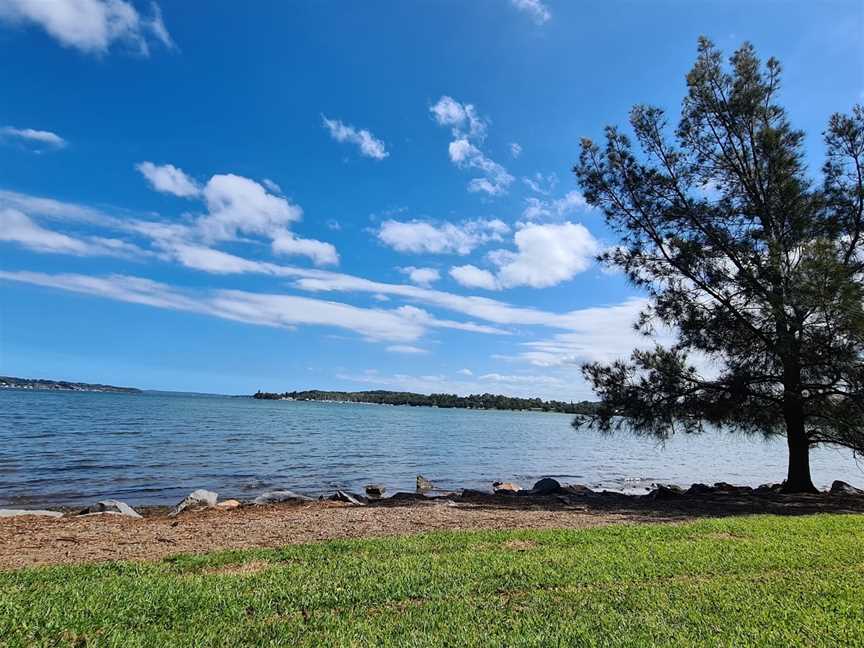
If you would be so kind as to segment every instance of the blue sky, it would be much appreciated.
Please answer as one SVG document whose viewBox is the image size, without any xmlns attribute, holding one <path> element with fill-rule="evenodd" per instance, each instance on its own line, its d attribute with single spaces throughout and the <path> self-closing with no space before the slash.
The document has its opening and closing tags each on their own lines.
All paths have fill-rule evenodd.
<svg viewBox="0 0 864 648">
<path fill-rule="evenodd" d="M 119 0 L 0 0 L 0 373 L 229 394 L 313 387 L 502 393 L 570 399 L 590 397 L 578 364 L 625 355 L 639 340 L 630 330 L 643 299 L 620 275 L 602 271 L 591 258 L 614 241 L 598 213 L 586 206 L 570 172 L 581 137 L 600 138 L 605 124 L 623 124 L 633 103 L 659 104 L 675 119 L 700 34 L 707 35 L 728 53 L 748 39 L 764 57 L 777 56 L 785 67 L 783 98 L 794 124 L 808 133 L 807 152 L 815 176 L 822 161 L 820 134 L 832 112 L 848 112 L 864 91 L 864 6 L 859 2 L 609 2 L 534 0 L 207 3 Z"/>
</svg>

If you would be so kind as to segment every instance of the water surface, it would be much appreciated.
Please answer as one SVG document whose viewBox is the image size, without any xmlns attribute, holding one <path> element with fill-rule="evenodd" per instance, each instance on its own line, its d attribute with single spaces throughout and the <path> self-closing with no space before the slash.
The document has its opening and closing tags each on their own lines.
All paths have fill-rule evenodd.
<svg viewBox="0 0 864 648">
<path fill-rule="evenodd" d="M 653 482 L 681 484 L 722 481 L 752 485 L 783 480 L 785 473 L 785 441 L 715 433 L 671 440 L 663 446 L 650 439 L 573 430 L 568 415 L 553 413 L 461 410 L 312 402 L 258 401 L 248 398 L 157 393 L 129 394 L 0 390 L 0 506 L 81 505 L 106 497 L 122 499 L 132 504 L 172 504 L 196 488 L 214 489 L 223 497 L 249 498 L 267 489 L 286 488 L 315 496 L 339 488 L 358 490 L 370 482 L 385 484 L 389 491 L 412 490 L 418 472 L 444 487 L 488 488 L 493 480 L 514 480 L 527 487 L 541 476 L 615 490 L 641 490 Z M 826 487 L 836 478 L 864 488 L 864 473 L 849 451 L 824 447 L 813 452 L 812 470 L 816 486 Z"/>
</svg>

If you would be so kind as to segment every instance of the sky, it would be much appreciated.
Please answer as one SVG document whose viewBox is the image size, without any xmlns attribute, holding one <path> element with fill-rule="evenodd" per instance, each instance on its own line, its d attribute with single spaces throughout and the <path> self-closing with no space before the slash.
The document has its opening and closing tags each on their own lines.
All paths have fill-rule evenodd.
<svg viewBox="0 0 864 648">
<path fill-rule="evenodd" d="M 645 296 L 593 258 L 616 242 L 601 213 L 587 205 L 571 172 L 582 136 L 599 140 L 607 124 L 626 126 L 628 112 L 637 102 L 658 105 L 675 123 L 700 34 L 708 36 L 728 54 L 748 40 L 762 57 L 776 56 L 784 66 L 782 99 L 795 126 L 807 132 L 807 159 L 817 179 L 823 150 L 820 134 L 832 112 L 847 112 L 864 97 L 864 4 L 857 0 L 828 2 L 512 0 L 205 2 L 114 0 L 0 0 L 0 374 L 227 394 L 302 389 L 397 389 L 423 392 L 494 393 L 572 400 L 592 397 L 579 369 L 583 362 L 613 360 L 648 342 L 632 331 Z"/>
</svg>

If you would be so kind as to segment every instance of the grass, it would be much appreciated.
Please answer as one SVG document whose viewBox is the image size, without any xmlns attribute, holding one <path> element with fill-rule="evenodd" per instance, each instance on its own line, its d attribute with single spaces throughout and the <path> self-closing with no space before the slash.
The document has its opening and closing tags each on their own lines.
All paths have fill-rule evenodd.
<svg viewBox="0 0 864 648">
<path fill-rule="evenodd" d="M 702 521 L 679 525 L 631 525 L 572 531 L 441 533 L 395 539 L 330 542 L 277 549 L 224 552 L 201 556 L 179 556 L 157 563 L 124 563 L 32 569 L 0 574 L 0 644 L 11 646 L 323 646 L 356 645 L 427 646 L 612 646 L 667 645 L 864 646 L 864 515 L 818 515 L 792 518 L 765 516 Z"/>
</svg>

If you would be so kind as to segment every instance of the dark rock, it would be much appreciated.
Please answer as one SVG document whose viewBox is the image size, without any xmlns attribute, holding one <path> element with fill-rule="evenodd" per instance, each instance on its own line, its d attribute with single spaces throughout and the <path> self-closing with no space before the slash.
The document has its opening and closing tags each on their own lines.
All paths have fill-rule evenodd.
<svg viewBox="0 0 864 648">
<path fill-rule="evenodd" d="M 185 510 L 194 510 L 204 508 L 211 508 L 216 506 L 218 495 L 214 492 L 202 489 L 197 489 L 176 505 L 169 514 L 169 516 L 174 516 Z"/>
<path fill-rule="evenodd" d="M 254 503 L 260 505 L 264 504 L 283 503 L 299 503 L 312 501 L 312 498 L 298 494 L 289 490 L 277 490 L 266 492 L 254 499 Z"/>
<path fill-rule="evenodd" d="M 737 486 L 724 482 L 718 482 L 714 484 L 714 491 L 718 493 L 734 495 L 739 495 L 752 494 L 754 490 L 751 486 Z"/>
<path fill-rule="evenodd" d="M 832 483 L 829 493 L 832 495 L 864 495 L 864 490 L 856 488 L 845 482 L 837 480 Z"/>
<path fill-rule="evenodd" d="M 678 499 L 684 494 L 683 490 L 679 487 L 672 485 L 659 485 L 646 495 L 644 497 L 651 500 L 657 500 Z"/>
<path fill-rule="evenodd" d="M 694 483 L 689 487 L 685 493 L 685 495 L 691 496 L 694 495 L 703 495 L 710 494 L 714 492 L 713 488 L 703 483 Z"/>
<path fill-rule="evenodd" d="M 116 500 L 103 500 L 82 510 L 79 514 L 82 515 L 100 513 L 113 513 L 134 518 L 141 518 L 142 516 L 124 502 Z"/>
<path fill-rule="evenodd" d="M 433 484 L 433 483 L 421 475 L 416 476 L 416 489 L 418 492 L 422 492 L 436 489 Z"/>
<path fill-rule="evenodd" d="M 371 498 L 379 498 L 383 496 L 386 490 L 384 486 L 375 484 L 365 485 L 365 491 L 367 496 Z"/>
<path fill-rule="evenodd" d="M 561 491 L 561 485 L 557 480 L 550 478 L 544 478 L 536 482 L 530 492 L 530 494 L 537 495 L 547 495 L 556 494 Z"/>
<path fill-rule="evenodd" d="M 586 486 L 579 484 L 572 484 L 561 487 L 562 493 L 572 495 L 589 495 L 594 494 L 594 491 L 590 488 Z"/>
<path fill-rule="evenodd" d="M 770 494 L 778 493 L 782 492 L 783 484 L 779 483 L 777 484 L 763 484 L 757 487 L 754 491 L 755 494 L 763 495 Z"/>
<path fill-rule="evenodd" d="M 486 499 L 493 497 L 491 493 L 474 489 L 463 489 L 460 494 L 461 498 L 475 499 L 479 498 Z"/>
<path fill-rule="evenodd" d="M 395 493 L 387 499 L 397 501 L 411 500 L 409 501 L 423 501 L 427 499 L 422 493 L 410 492 L 404 492 L 400 491 Z"/>
<path fill-rule="evenodd" d="M 337 490 L 335 494 L 330 499 L 334 501 L 340 501 L 350 503 L 355 505 L 364 506 L 366 505 L 366 498 L 357 494 L 341 490 Z"/>
</svg>

